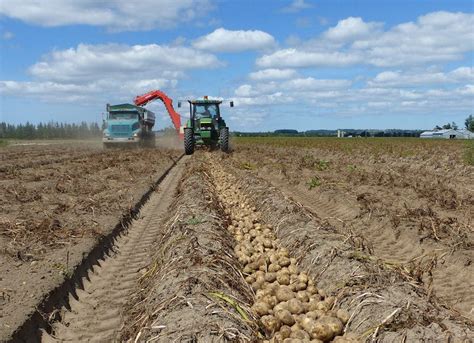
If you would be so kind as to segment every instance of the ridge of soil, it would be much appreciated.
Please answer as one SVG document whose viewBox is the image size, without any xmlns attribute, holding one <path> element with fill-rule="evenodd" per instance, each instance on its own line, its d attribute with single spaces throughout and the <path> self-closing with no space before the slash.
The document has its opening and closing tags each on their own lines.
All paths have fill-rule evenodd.
<svg viewBox="0 0 474 343">
<path fill-rule="evenodd" d="M 474 190 L 472 186 L 474 167 L 464 164 L 462 157 L 463 142 L 428 142 L 417 140 L 366 140 L 352 141 L 331 139 L 286 140 L 277 144 L 271 140 L 260 140 L 260 146 L 248 142 L 238 144 L 230 162 L 236 169 L 251 171 L 269 182 L 309 210 L 312 214 L 341 232 L 377 259 L 417 275 L 429 294 L 436 297 L 438 301 L 468 319 L 474 320 L 474 263 Z"/>
<path fill-rule="evenodd" d="M 457 312 L 442 305 L 424 286 L 415 271 L 406 269 L 399 265 L 381 260 L 373 254 L 365 241 L 356 235 L 347 226 L 343 230 L 333 225 L 328 220 L 317 216 L 318 208 L 309 207 L 309 210 L 291 199 L 271 184 L 258 176 L 255 169 L 231 168 L 242 163 L 242 155 L 248 160 L 247 149 L 235 154 L 222 157 L 219 162 L 226 172 L 236 176 L 242 189 L 253 201 L 254 206 L 263 214 L 266 221 L 275 227 L 277 236 L 288 249 L 298 255 L 301 265 L 317 278 L 317 285 L 329 290 L 337 299 L 337 303 L 352 315 L 348 328 L 363 338 L 387 342 L 404 340 L 409 341 L 435 341 L 441 339 L 456 339 L 468 342 L 474 338 L 473 322 L 463 317 Z M 258 162 L 262 165 L 263 158 Z M 258 153 L 253 156 L 258 159 Z"/>
<path fill-rule="evenodd" d="M 178 195 L 170 207 L 166 223 L 158 235 L 153 261 L 140 281 L 140 285 L 128 305 L 127 317 L 121 337 L 121 341 L 199 342 L 244 342 L 255 341 L 257 329 L 249 308 L 252 302 L 253 294 L 239 270 L 239 266 L 233 252 L 233 238 L 222 225 L 224 219 L 222 211 L 215 196 L 209 191 L 210 185 L 204 175 L 204 165 L 193 159 L 187 166 L 187 170 L 178 187 Z M 239 313 L 236 308 L 249 315 L 248 320 Z"/>
</svg>

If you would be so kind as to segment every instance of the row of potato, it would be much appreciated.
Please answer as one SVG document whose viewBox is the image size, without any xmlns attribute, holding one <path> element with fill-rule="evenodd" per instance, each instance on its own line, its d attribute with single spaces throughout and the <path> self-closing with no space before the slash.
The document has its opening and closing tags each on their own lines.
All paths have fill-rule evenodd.
<svg viewBox="0 0 474 343">
<path fill-rule="evenodd" d="M 349 319 L 349 314 L 344 310 L 334 308 L 335 298 L 326 294 L 323 290 L 317 288 L 314 281 L 303 271 L 298 267 L 296 259 L 292 258 L 287 249 L 281 246 L 273 231 L 272 227 L 262 222 L 260 213 L 249 202 L 247 196 L 242 192 L 238 181 L 234 176 L 214 167 L 212 171 L 219 200 L 223 203 L 225 210 L 231 221 L 228 229 L 234 236 L 236 243 L 234 250 L 237 257 L 243 268 L 243 274 L 255 293 L 255 301 L 252 307 L 253 312 L 260 320 L 266 335 L 266 342 L 282 342 L 286 343 L 309 342 L 328 342 L 347 343 L 358 342 L 355 337 L 344 333 L 344 327 Z"/>
</svg>

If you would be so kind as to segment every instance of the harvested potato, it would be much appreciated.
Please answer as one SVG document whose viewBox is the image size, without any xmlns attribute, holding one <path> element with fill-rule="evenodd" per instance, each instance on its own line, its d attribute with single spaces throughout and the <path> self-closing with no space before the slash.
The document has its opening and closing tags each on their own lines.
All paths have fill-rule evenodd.
<svg viewBox="0 0 474 343">
<path fill-rule="evenodd" d="M 296 299 L 297 298 L 293 298 L 288 301 L 288 310 L 293 314 L 299 314 L 303 312 L 304 310 L 303 306 L 300 300 Z"/>
<path fill-rule="evenodd" d="M 332 331 L 333 335 L 333 336 L 340 335 L 342 332 L 344 327 L 340 319 L 333 317 L 328 316 L 324 316 L 317 320 L 319 322 L 323 324 L 328 325 Z"/>
<path fill-rule="evenodd" d="M 292 330 L 291 335 L 290 333 L 290 338 L 295 338 L 299 339 L 303 341 L 306 341 L 310 339 L 310 335 L 304 330 Z"/>
<path fill-rule="evenodd" d="M 267 248 L 272 248 L 273 246 L 272 240 L 267 238 L 262 241 L 264 242 L 262 242 L 264 247 Z"/>
<path fill-rule="evenodd" d="M 309 281 L 306 290 L 312 295 L 318 294 L 318 289 L 313 285 L 309 285 Z"/>
<path fill-rule="evenodd" d="M 288 305 L 287 302 L 280 302 L 276 304 L 273 309 L 276 312 L 282 310 L 286 310 L 288 309 Z"/>
<path fill-rule="evenodd" d="M 268 314 L 270 309 L 270 305 L 266 302 L 262 301 L 258 301 L 260 302 L 256 302 L 252 307 L 252 310 L 259 316 L 263 316 Z"/>
<path fill-rule="evenodd" d="M 303 329 L 308 333 L 311 334 L 316 321 L 308 316 L 302 320 L 300 324 Z"/>
<path fill-rule="evenodd" d="M 280 257 L 278 261 L 280 265 L 280 266 L 285 267 L 291 266 L 290 265 L 290 259 L 287 257 L 281 256 L 283 257 Z"/>
<path fill-rule="evenodd" d="M 265 281 L 269 282 L 270 283 L 274 282 L 276 280 L 277 276 L 277 274 L 272 272 L 269 272 L 265 274 Z"/>
<path fill-rule="evenodd" d="M 287 301 L 295 297 L 295 293 L 293 292 L 289 286 L 287 286 L 281 285 L 276 291 L 276 296 L 278 301 Z"/>
<path fill-rule="evenodd" d="M 289 258 L 289 253 L 287 249 L 283 247 L 279 249 L 278 254 L 279 256 Z"/>
<path fill-rule="evenodd" d="M 280 285 L 289 285 L 290 283 L 290 275 L 288 273 L 284 273 L 280 271 L 280 272 L 277 273 L 277 280 Z"/>
<path fill-rule="evenodd" d="M 305 291 L 298 291 L 296 294 L 296 298 L 302 302 L 305 303 L 309 302 L 309 296 L 307 292 Z"/>
<path fill-rule="evenodd" d="M 349 333 L 343 336 L 339 336 L 334 338 L 333 342 L 340 343 L 358 343 L 359 341 L 357 334 Z"/>
<path fill-rule="evenodd" d="M 256 282 L 252 283 L 252 288 L 255 292 L 256 291 L 260 289 L 262 289 L 262 288 L 264 284 L 261 282 L 254 281 Z"/>
<path fill-rule="evenodd" d="M 322 301 L 321 301 L 317 303 L 316 308 L 318 310 L 320 310 L 326 312 L 329 310 L 329 306 L 326 302 Z"/>
<path fill-rule="evenodd" d="M 277 304 L 277 300 L 275 296 L 269 295 L 264 295 L 266 296 L 262 297 L 261 301 L 266 303 L 271 309 Z"/>
<path fill-rule="evenodd" d="M 282 342 L 285 343 L 303 343 L 304 341 L 300 339 L 296 338 L 287 338 Z"/>
<path fill-rule="evenodd" d="M 281 268 L 281 266 L 279 264 L 275 263 L 271 263 L 268 267 L 268 271 L 271 272 L 276 272 L 280 270 Z"/>
<path fill-rule="evenodd" d="M 308 311 L 306 315 L 310 318 L 315 319 L 315 320 L 320 318 L 326 314 L 323 311 L 319 310 L 315 310 L 313 311 Z"/>
<path fill-rule="evenodd" d="M 260 320 L 264 327 L 267 334 L 271 335 L 275 333 L 280 327 L 280 323 L 278 319 L 272 315 L 267 315 L 262 317 L 261 316 Z"/>
<path fill-rule="evenodd" d="M 306 286 L 307 287 L 305 283 L 298 282 L 297 284 L 296 282 L 296 285 L 295 290 L 298 291 L 306 290 Z"/>
<path fill-rule="evenodd" d="M 290 326 L 296 323 L 294 318 L 288 310 L 284 309 L 281 310 L 275 312 L 275 314 L 276 318 L 282 323 Z"/>
<path fill-rule="evenodd" d="M 291 327 L 287 325 L 282 325 L 279 332 L 281 337 L 284 339 L 290 337 L 291 331 Z"/>
</svg>

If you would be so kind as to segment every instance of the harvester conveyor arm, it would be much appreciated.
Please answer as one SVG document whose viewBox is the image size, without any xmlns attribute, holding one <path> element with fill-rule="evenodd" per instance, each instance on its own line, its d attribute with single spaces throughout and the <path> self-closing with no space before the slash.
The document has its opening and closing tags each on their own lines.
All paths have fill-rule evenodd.
<svg viewBox="0 0 474 343">
<path fill-rule="evenodd" d="M 172 103 L 172 99 L 168 97 L 165 93 L 159 90 L 154 90 L 145 94 L 135 97 L 134 102 L 136 106 L 143 106 L 152 101 L 156 99 L 160 99 L 162 101 L 166 108 L 177 132 L 179 136 L 180 134 L 181 121 L 180 116 L 174 109 Z"/>
</svg>

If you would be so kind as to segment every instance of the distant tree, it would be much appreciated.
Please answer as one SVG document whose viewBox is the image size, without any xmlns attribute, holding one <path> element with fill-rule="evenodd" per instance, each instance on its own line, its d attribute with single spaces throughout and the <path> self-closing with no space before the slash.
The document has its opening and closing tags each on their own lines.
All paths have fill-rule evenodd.
<svg viewBox="0 0 474 343">
<path fill-rule="evenodd" d="M 451 124 L 451 126 L 453 130 L 457 130 L 458 129 L 458 125 L 453 121 Z"/>
<path fill-rule="evenodd" d="M 441 128 L 446 129 L 452 129 L 452 127 L 450 123 L 448 123 L 442 126 L 444 127 Z"/>
<path fill-rule="evenodd" d="M 469 117 L 467 117 L 465 121 L 465 125 L 466 129 L 472 132 L 474 132 L 474 119 L 473 115 L 469 115 Z"/>
</svg>

